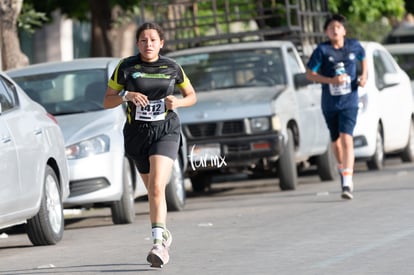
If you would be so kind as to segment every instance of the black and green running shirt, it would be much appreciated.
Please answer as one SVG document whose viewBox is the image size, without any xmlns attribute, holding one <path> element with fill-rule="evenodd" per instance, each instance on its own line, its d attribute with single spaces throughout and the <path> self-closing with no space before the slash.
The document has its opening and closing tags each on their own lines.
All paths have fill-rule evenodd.
<svg viewBox="0 0 414 275">
<path fill-rule="evenodd" d="M 115 69 L 108 83 L 108 86 L 113 89 L 119 91 L 125 90 L 126 91 L 138 92 L 146 95 L 150 101 L 163 99 L 167 96 L 173 94 L 175 86 L 184 87 L 189 84 L 189 80 L 180 66 L 173 60 L 164 56 L 159 56 L 158 60 L 150 63 L 142 61 L 139 54 L 121 60 Z M 127 114 L 129 123 L 131 123 L 132 118 L 136 111 L 136 106 L 132 102 L 128 102 Z"/>
</svg>

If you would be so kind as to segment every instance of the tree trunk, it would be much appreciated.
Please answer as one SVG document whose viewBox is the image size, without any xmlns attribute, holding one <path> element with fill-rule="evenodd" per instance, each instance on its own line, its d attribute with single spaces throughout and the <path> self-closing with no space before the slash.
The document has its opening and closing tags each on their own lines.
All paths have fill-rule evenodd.
<svg viewBox="0 0 414 275">
<path fill-rule="evenodd" d="M 108 0 L 90 0 L 91 12 L 91 26 L 92 30 L 91 49 L 90 53 L 91 57 L 104 57 L 113 55 L 111 42 L 108 35 L 111 29 L 111 12 L 110 5 Z"/>
<path fill-rule="evenodd" d="M 5 70 L 21 67 L 28 65 L 29 63 L 27 56 L 23 54 L 20 48 L 20 44 L 17 31 L 17 18 L 20 13 L 23 4 L 23 0 L 0 0 L 0 19 L 1 57 L 1 61 L 2 69 Z"/>
</svg>

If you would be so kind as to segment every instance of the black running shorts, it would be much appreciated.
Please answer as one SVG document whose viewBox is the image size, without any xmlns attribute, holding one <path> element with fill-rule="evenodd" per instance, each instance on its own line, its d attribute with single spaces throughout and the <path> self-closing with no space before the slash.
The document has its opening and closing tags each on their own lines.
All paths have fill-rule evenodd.
<svg viewBox="0 0 414 275">
<path fill-rule="evenodd" d="M 153 122 L 137 122 L 132 125 L 125 124 L 124 133 L 125 151 L 128 156 L 133 159 L 139 172 L 142 174 L 147 174 L 150 170 L 149 156 L 154 155 L 163 155 L 175 160 L 177 157 L 180 144 L 180 120 L 176 113 L 172 112 L 167 115 L 166 120 Z"/>
</svg>

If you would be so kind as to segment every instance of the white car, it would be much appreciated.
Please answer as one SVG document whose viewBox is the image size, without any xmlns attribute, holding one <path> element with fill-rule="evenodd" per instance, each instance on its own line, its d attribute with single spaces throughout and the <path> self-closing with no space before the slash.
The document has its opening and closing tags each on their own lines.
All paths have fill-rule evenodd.
<svg viewBox="0 0 414 275">
<path fill-rule="evenodd" d="M 0 229 L 4 230 L 15 225 L 25 223 L 27 233 L 31 242 L 35 245 L 48 245 L 55 244 L 61 240 L 64 232 L 63 201 L 69 196 L 68 164 L 65 154 L 64 140 L 61 130 L 53 116 L 47 113 L 44 108 L 29 98 L 20 87 L 4 74 L 0 72 L 0 173 L 1 177 L 0 184 Z"/>
<path fill-rule="evenodd" d="M 70 181 L 70 196 L 64 203 L 65 208 L 111 207 L 113 224 L 133 223 L 135 215 L 134 199 L 147 194 L 142 180 L 132 160 L 126 155 L 124 150 L 123 129 L 126 118 L 124 104 L 112 109 L 103 109 L 103 101 L 107 86 L 107 82 L 120 59 L 116 58 L 88 58 L 64 62 L 53 62 L 33 65 L 18 69 L 11 70 L 7 72 L 32 98 L 42 105 L 57 118 L 64 134 L 67 158 L 69 163 Z M 182 210 L 185 204 L 185 193 L 182 163 L 177 161 L 174 167 L 171 179 L 166 191 L 168 209 L 173 211 Z"/>
<path fill-rule="evenodd" d="M 365 160 L 369 169 L 374 170 L 383 169 L 384 159 L 387 154 L 399 154 L 404 162 L 412 162 L 414 159 L 414 136 L 413 113 L 413 99 L 412 90 L 409 77 L 399 66 L 387 50 L 381 44 L 374 42 L 361 42 L 365 49 L 368 63 L 368 77 L 366 85 L 364 88 L 359 87 L 359 95 L 360 107 L 356 127 L 354 133 L 354 140 L 355 156 L 357 160 Z"/>
</svg>

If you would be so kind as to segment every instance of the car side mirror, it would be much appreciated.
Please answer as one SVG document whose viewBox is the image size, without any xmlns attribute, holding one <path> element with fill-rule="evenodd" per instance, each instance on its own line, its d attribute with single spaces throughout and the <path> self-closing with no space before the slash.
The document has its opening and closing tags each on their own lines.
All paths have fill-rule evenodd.
<svg viewBox="0 0 414 275">
<path fill-rule="evenodd" d="M 398 73 L 385 73 L 383 76 L 383 82 L 384 86 L 383 88 L 394 86 L 399 84 L 401 81 L 400 77 Z"/>
<path fill-rule="evenodd" d="M 314 83 L 307 79 L 306 74 L 307 73 L 299 73 L 294 75 L 294 82 L 295 88 L 298 88 L 306 86 L 311 84 Z"/>
</svg>

